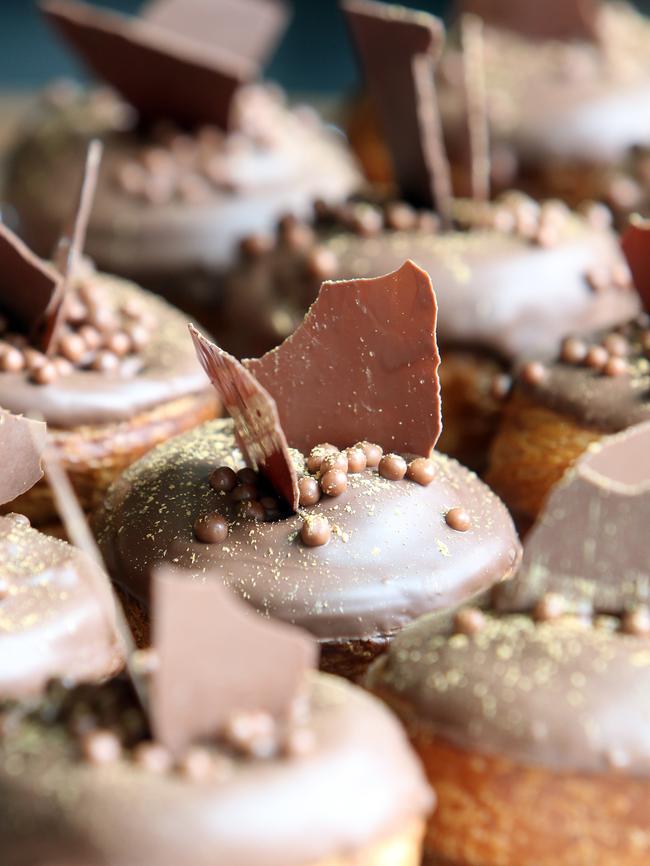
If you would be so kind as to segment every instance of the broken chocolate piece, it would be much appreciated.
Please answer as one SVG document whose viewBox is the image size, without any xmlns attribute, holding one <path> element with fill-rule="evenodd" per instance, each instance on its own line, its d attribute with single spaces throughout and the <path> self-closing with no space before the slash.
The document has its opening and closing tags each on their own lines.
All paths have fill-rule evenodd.
<svg viewBox="0 0 650 866">
<path fill-rule="evenodd" d="M 46 423 L 15 415 L 0 408 L 0 454 L 2 458 L 3 468 L 0 474 L 0 506 L 8 503 L 27 491 L 37 483 L 43 475 L 41 464 L 41 458 L 46 442 Z"/>
<path fill-rule="evenodd" d="M 579 40 L 595 41 L 597 37 L 597 13 L 600 3 L 596 0 L 557 0 L 551 3 L 540 3 L 536 0 L 460 0 L 457 5 L 460 14 L 471 13 L 483 19 L 489 26 L 509 30 L 529 39 L 538 40 L 558 40 L 562 41 Z"/>
<path fill-rule="evenodd" d="M 632 275 L 633 282 L 644 309 L 650 312 L 650 220 L 643 219 L 640 215 L 633 215 L 630 219 L 628 225 L 621 238 L 621 245 Z"/>
</svg>

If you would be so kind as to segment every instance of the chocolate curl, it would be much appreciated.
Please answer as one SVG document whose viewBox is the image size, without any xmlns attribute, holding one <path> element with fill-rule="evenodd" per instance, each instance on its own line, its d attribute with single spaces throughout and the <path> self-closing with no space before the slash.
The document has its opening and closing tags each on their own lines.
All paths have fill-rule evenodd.
<svg viewBox="0 0 650 866">
<path fill-rule="evenodd" d="M 27 337 L 33 347 L 44 351 L 47 347 L 47 312 L 51 307 L 59 293 L 62 280 L 59 274 L 39 258 L 12 232 L 0 222 L 0 312 L 8 318 L 13 331 Z"/>
<path fill-rule="evenodd" d="M 103 147 L 99 140 L 91 140 L 87 151 L 83 174 L 74 212 L 66 229 L 58 242 L 53 256 L 54 264 L 62 276 L 58 290 L 47 311 L 44 340 L 47 352 L 55 351 L 60 331 L 65 321 L 65 311 L 68 294 L 78 268 L 79 261 L 85 244 L 88 223 L 94 199 L 99 169 L 103 151 Z"/>
<path fill-rule="evenodd" d="M 451 174 L 444 144 L 435 88 L 434 65 L 442 50 L 444 39 L 444 26 L 435 16 L 371 0 L 346 0 L 342 4 L 361 64 L 366 84 L 381 119 L 385 138 L 389 148 L 401 196 L 412 205 L 437 209 L 445 226 L 451 225 L 452 195 Z"/>
<path fill-rule="evenodd" d="M 57 510 L 70 542 L 101 566 L 97 573 L 92 572 L 96 581 L 98 573 L 105 578 L 93 588 L 99 593 L 109 592 L 114 599 L 115 622 L 109 623 L 109 628 L 117 631 L 125 652 L 126 668 L 143 710 L 148 714 L 148 702 L 147 685 L 135 663 L 137 657 L 136 648 L 131 631 L 124 616 L 120 602 L 108 577 L 102 557 L 69 479 L 61 463 L 54 447 L 50 446 L 43 452 L 43 464 L 47 481 L 51 489 Z"/>
<path fill-rule="evenodd" d="M 378 278 L 323 283 L 317 299 L 296 331 L 279 346 L 259 359 L 243 362 L 273 397 L 289 444 L 306 454 L 318 443 L 327 442 L 343 448 L 365 439 L 380 444 L 384 450 L 429 456 L 442 429 L 438 368 L 440 360 L 436 343 L 437 304 L 429 275 L 410 260 L 395 272 Z"/>
<path fill-rule="evenodd" d="M 495 603 L 502 610 L 530 610 L 547 592 L 557 593 L 566 599 L 570 609 L 611 613 L 619 613 L 650 601 L 650 555 L 646 536 L 650 515 L 650 422 L 645 422 L 614 436 L 606 437 L 589 448 L 552 490 L 541 514 L 526 539 L 522 566 L 516 578 L 498 588 Z"/>
<path fill-rule="evenodd" d="M 650 311 L 650 220 L 646 220 L 636 214 L 631 216 L 628 225 L 621 238 L 621 246 L 631 272 L 635 288 L 640 298 L 643 307 L 646 312 Z"/>
<path fill-rule="evenodd" d="M 4 410 L 0 409 L 0 454 L 3 466 L 0 476 L 0 505 L 5 505 L 32 488 L 43 476 L 41 461 L 46 441 L 46 426 L 43 422 L 16 415 Z"/>
<path fill-rule="evenodd" d="M 230 129 L 232 101 L 239 87 L 257 76 L 257 67 L 243 57 L 238 57 L 226 50 L 200 43 L 143 19 L 129 18 L 73 0 L 45 0 L 39 5 L 46 17 L 97 76 L 112 86 L 147 120 L 168 119 L 182 125 L 214 124 L 225 130 Z"/>
<path fill-rule="evenodd" d="M 221 48 L 246 59 L 260 68 L 268 61 L 287 28 L 290 17 L 289 5 L 281 0 L 152 0 L 141 11 L 140 16 L 148 22 L 207 46 Z"/>
<path fill-rule="evenodd" d="M 189 328 L 199 360 L 234 423 L 239 446 L 248 462 L 265 476 L 277 493 L 296 511 L 298 507 L 299 495 L 297 473 L 289 452 L 286 438 L 280 422 L 275 402 L 269 394 L 240 362 L 204 337 L 191 323 Z"/>
<path fill-rule="evenodd" d="M 461 20 L 461 33 L 463 56 L 464 79 L 467 105 L 467 117 L 470 148 L 472 196 L 475 201 L 488 201 L 490 196 L 490 155 L 489 122 L 486 91 L 484 54 L 483 21 L 475 15 L 464 15 Z"/>
<path fill-rule="evenodd" d="M 596 41 L 598 37 L 598 10 L 601 4 L 596 0 L 548 0 L 544 3 L 536 0 L 460 0 L 457 4 L 459 14 L 474 14 L 484 20 L 488 26 L 509 30 L 529 39 L 567 41 L 577 40 Z"/>
<path fill-rule="evenodd" d="M 264 618 L 252 611 L 221 583 L 218 575 L 205 581 L 193 579 L 193 574 L 161 565 L 153 577 L 153 641 L 157 662 L 151 684 L 151 721 L 155 738 L 177 756 L 195 741 L 206 738 L 216 739 L 226 726 L 237 714 L 264 711 L 281 723 L 289 722 L 298 700 L 303 696 L 307 673 L 317 665 L 317 645 L 313 638 L 298 628 Z"/>
</svg>

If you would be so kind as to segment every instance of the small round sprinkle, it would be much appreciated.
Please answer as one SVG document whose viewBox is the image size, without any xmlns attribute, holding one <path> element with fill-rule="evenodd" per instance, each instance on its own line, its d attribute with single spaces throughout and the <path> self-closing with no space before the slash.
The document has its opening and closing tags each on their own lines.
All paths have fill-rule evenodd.
<svg viewBox="0 0 650 866">
<path fill-rule="evenodd" d="M 131 342 L 127 334 L 121 331 L 116 331 L 106 337 L 104 344 L 106 349 L 111 352 L 119 358 L 128 354 L 131 348 Z"/>
<path fill-rule="evenodd" d="M 315 736 L 313 730 L 308 727 L 292 727 L 288 732 L 283 743 L 283 751 L 289 757 L 301 757 L 312 753 L 315 745 Z"/>
<path fill-rule="evenodd" d="M 544 595 L 536 604 L 533 611 L 533 618 L 540 622 L 551 621 L 560 618 L 567 613 L 567 603 L 565 598 L 561 594 L 550 592 Z"/>
<path fill-rule="evenodd" d="M 329 542 L 331 535 L 331 528 L 328 519 L 320 514 L 314 516 L 306 517 L 303 522 L 300 533 L 301 540 L 307 546 L 312 547 L 323 546 Z"/>
<path fill-rule="evenodd" d="M 625 357 L 629 354 L 630 348 L 629 342 L 622 334 L 614 333 L 610 333 L 604 338 L 603 343 L 604 347 L 610 355 L 618 357 Z"/>
<path fill-rule="evenodd" d="M 98 372 L 107 373 L 115 371 L 119 365 L 119 360 L 115 354 L 105 349 L 103 349 L 97 353 L 92 363 L 92 368 Z"/>
<path fill-rule="evenodd" d="M 228 493 L 232 491 L 236 485 L 237 481 L 237 476 L 233 469 L 227 466 L 222 466 L 217 468 L 210 474 L 209 479 L 210 486 L 216 491 Z"/>
<path fill-rule="evenodd" d="M 20 513 L 15 512 L 11 512 L 4 516 L 10 519 L 15 523 L 19 525 L 30 526 L 30 522 L 29 518 L 25 515 Z"/>
<path fill-rule="evenodd" d="M 309 252 L 306 261 L 306 268 L 309 276 L 316 280 L 321 281 L 334 276 L 337 272 L 339 263 L 336 254 L 330 250 L 324 247 L 317 247 Z"/>
<path fill-rule="evenodd" d="M 521 372 L 521 378 L 524 383 L 530 385 L 536 385 L 541 383 L 546 377 L 546 368 L 540 361 L 530 361 L 523 366 Z"/>
<path fill-rule="evenodd" d="M 230 494 L 231 499 L 236 502 L 238 502 L 257 499 L 258 495 L 258 490 L 257 486 L 249 483 L 242 484 L 239 484 L 234 488 Z"/>
<path fill-rule="evenodd" d="M 348 458 L 346 452 L 333 452 L 325 456 L 320 467 L 320 471 L 323 475 L 332 470 L 339 470 L 345 473 L 348 473 Z"/>
<path fill-rule="evenodd" d="M 617 356 L 609 358 L 605 364 L 602 371 L 605 376 L 616 378 L 625 375 L 628 371 L 628 365 L 624 358 Z"/>
<path fill-rule="evenodd" d="M 360 447 L 363 451 L 366 457 L 366 464 L 368 468 L 377 468 L 383 455 L 383 449 L 378 445 L 365 441 L 357 443 L 356 447 Z"/>
<path fill-rule="evenodd" d="M 485 626 L 486 620 L 485 614 L 478 608 L 471 606 L 459 609 L 454 616 L 454 629 L 455 633 L 464 634 L 470 636 L 480 633 Z"/>
<path fill-rule="evenodd" d="M 323 460 L 328 454 L 338 452 L 338 449 L 334 446 L 327 443 L 315 446 L 311 451 L 307 459 L 307 467 L 310 472 L 314 473 L 319 471 Z"/>
<path fill-rule="evenodd" d="M 114 763 L 121 757 L 121 745 L 117 736 L 112 732 L 108 730 L 96 729 L 88 733 L 82 738 L 80 743 L 83 756 L 90 763 L 94 765 L 104 765 Z"/>
<path fill-rule="evenodd" d="M 264 522 L 266 519 L 266 509 L 259 501 L 253 500 L 249 500 L 242 503 L 241 512 L 242 516 L 246 519 L 253 520 L 259 522 Z"/>
<path fill-rule="evenodd" d="M 211 780 L 214 777 L 215 765 L 212 754 L 205 748 L 197 746 L 189 748 L 179 763 L 178 767 L 179 771 L 184 777 L 196 782 Z"/>
<path fill-rule="evenodd" d="M 305 476 L 300 478 L 298 483 L 299 489 L 299 505 L 306 507 L 311 506 L 315 504 L 319 501 L 321 494 L 319 483 L 316 479 L 310 476 Z"/>
<path fill-rule="evenodd" d="M 195 520 L 193 528 L 196 538 L 200 541 L 207 544 L 218 544 L 224 542 L 228 535 L 228 523 L 223 516 L 215 512 L 201 516 Z"/>
<path fill-rule="evenodd" d="M 87 352 L 87 346 L 83 338 L 78 333 L 66 333 L 61 338 L 58 344 L 58 351 L 69 361 L 73 364 L 78 364 Z"/>
<path fill-rule="evenodd" d="M 320 485 L 322 492 L 326 495 L 334 497 L 342 494 L 347 489 L 348 481 L 346 473 L 339 469 L 331 469 L 323 474 L 320 480 Z"/>
<path fill-rule="evenodd" d="M 462 506 L 457 506 L 450 509 L 446 512 L 445 519 L 447 524 L 451 529 L 462 532 L 468 531 L 471 527 L 471 520 L 467 511 Z"/>
<path fill-rule="evenodd" d="M 643 637 L 650 636 L 650 609 L 646 606 L 641 606 L 625 613 L 622 619 L 621 626 L 624 633 L 636 636 Z"/>
<path fill-rule="evenodd" d="M 239 484 L 257 485 L 259 478 L 258 473 L 253 469 L 249 467 L 245 467 L 237 471 L 237 480 Z"/>
<path fill-rule="evenodd" d="M 406 474 L 407 468 L 406 461 L 400 455 L 394 454 L 387 454 L 382 457 L 379 463 L 378 470 L 380 476 L 386 479 L 395 481 L 403 479 Z"/>
<path fill-rule="evenodd" d="M 433 480 L 435 476 L 435 466 L 432 460 L 424 457 L 418 457 L 411 461 L 408 465 L 406 473 L 407 478 L 423 486 L 429 485 Z"/>
<path fill-rule="evenodd" d="M 94 327 L 90 325 L 83 325 L 78 332 L 78 336 L 84 341 L 85 347 L 89 350 L 95 350 L 101 345 L 101 336 L 98 330 Z"/>
<path fill-rule="evenodd" d="M 582 364 L 587 356 L 588 348 L 585 342 L 575 337 L 570 337 L 565 340 L 562 346 L 561 355 L 561 359 L 565 362 L 571 364 Z"/>
<path fill-rule="evenodd" d="M 605 348 L 601 346 L 591 346 L 588 351 L 585 360 L 587 366 L 595 370 L 601 370 L 606 364 L 609 358 L 609 354 Z"/>
<path fill-rule="evenodd" d="M 4 372 L 15 373 L 22 371 L 25 366 L 25 359 L 23 353 L 18 349 L 14 347 L 10 347 L 4 352 L 0 358 L 0 367 Z"/>
<path fill-rule="evenodd" d="M 346 450 L 348 473 L 354 474 L 362 472 L 366 467 L 367 462 L 365 454 L 361 448 L 357 447 L 353 447 Z"/>
<path fill-rule="evenodd" d="M 133 754 L 134 763 L 139 767 L 149 772 L 162 774 L 167 772 L 171 769 L 172 761 L 170 753 L 161 744 L 153 742 L 141 742 L 135 748 Z"/>
<path fill-rule="evenodd" d="M 31 376 L 32 381 L 40 385 L 47 385 L 52 383 L 57 379 L 58 375 L 56 367 L 52 361 L 47 361 L 32 371 Z"/>
</svg>

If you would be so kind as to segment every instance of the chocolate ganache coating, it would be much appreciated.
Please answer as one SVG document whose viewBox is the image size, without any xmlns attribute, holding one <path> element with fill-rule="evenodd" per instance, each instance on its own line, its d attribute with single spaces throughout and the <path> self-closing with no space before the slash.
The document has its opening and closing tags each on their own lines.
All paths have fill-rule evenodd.
<svg viewBox="0 0 650 866">
<path fill-rule="evenodd" d="M 164 121 L 145 132 L 137 130 L 131 110 L 112 93 L 98 89 L 82 92 L 58 89 L 35 116 L 9 161 L 5 197 L 18 211 L 25 235 L 40 254 L 49 255 L 64 217 L 65 192 L 76 175 L 89 137 L 100 136 L 104 143 L 104 159 L 85 249 L 103 269 L 142 281 L 165 278 L 182 271 L 224 271 L 234 258 L 240 238 L 248 233 L 269 231 L 284 211 L 305 215 L 315 195 L 334 202 L 344 199 L 360 185 L 361 178 L 342 140 L 309 109 L 287 108 L 280 90 L 270 85 L 251 85 L 238 92 L 232 130 L 228 134 L 209 126 L 185 132 Z"/>
<path fill-rule="evenodd" d="M 578 423 L 603 433 L 615 433 L 650 419 L 650 401 L 647 396 L 650 385 L 650 360 L 648 356 L 650 341 L 650 320 L 645 313 L 617 328 L 598 331 L 566 343 L 560 355 L 543 366 L 543 375 L 532 377 L 527 375 L 527 365 L 523 366 L 516 380 L 515 388 L 538 403 L 572 418 Z"/>
<path fill-rule="evenodd" d="M 41 866 L 55 861 L 87 866 L 177 866 L 181 862 L 199 866 L 221 863 L 230 866 L 303 866 L 308 863 L 337 862 L 340 857 L 388 839 L 420 821 L 432 806 L 432 796 L 398 722 L 372 697 L 339 679 L 312 673 L 307 680 L 313 747 L 305 754 L 263 759 L 239 758 L 209 746 L 201 751 L 214 773 L 194 779 L 189 771 L 168 766 L 148 767 L 142 748 L 149 742 L 137 703 L 116 680 L 94 690 L 94 706 L 101 708 L 98 716 L 87 709 L 92 697 L 86 688 L 70 695 L 62 706 L 46 701 L 14 719 L 0 739 L 0 846 L 6 866 Z M 96 760 L 81 757 L 74 716 L 90 718 L 99 729 L 111 727 L 113 752 L 95 750 Z"/>
<path fill-rule="evenodd" d="M 53 428 L 69 429 L 83 425 L 108 424 L 131 420 L 136 414 L 182 397 L 207 391 L 206 382 L 187 334 L 187 317 L 157 297 L 128 282 L 115 277 L 88 270 L 80 274 L 67 302 L 69 310 L 80 304 L 90 311 L 88 321 L 96 341 L 91 344 L 82 342 L 74 365 L 64 355 L 61 359 L 66 365 L 65 373 L 44 384 L 38 380 L 38 370 L 30 367 L 28 358 L 19 363 L 20 369 L 13 371 L 8 360 L 17 352 L 0 332 L 0 405 L 14 413 L 39 414 Z M 102 352 L 103 344 L 111 345 L 110 329 L 103 333 L 107 319 L 122 324 L 125 346 Z M 78 330 L 72 337 L 78 343 L 84 332 L 84 323 L 75 321 L 71 325 Z M 106 355 L 112 366 L 104 371 L 96 362 Z M 76 349 L 76 342 L 71 342 L 70 349 Z M 127 354 L 121 353 L 128 345 Z"/>
<path fill-rule="evenodd" d="M 238 270 L 232 275 L 228 303 L 246 321 L 255 323 L 266 308 L 266 320 L 276 329 L 266 339 L 278 341 L 293 330 L 314 298 L 321 279 L 349 279 L 394 271 L 408 256 L 430 274 L 439 305 L 438 340 L 445 347 L 464 347 L 493 354 L 508 363 L 530 356 L 552 356 L 566 334 L 605 327 L 625 321 L 639 310 L 638 298 L 630 290 L 629 271 L 602 209 L 592 208 L 587 219 L 556 201 L 539 204 L 521 193 L 508 193 L 492 204 L 458 200 L 454 204 L 455 229 L 448 232 L 440 230 L 434 214 L 416 211 L 400 201 L 381 206 L 371 202 L 353 202 L 333 209 L 318 203 L 315 227 L 282 224 L 272 250 L 252 256 L 247 250 Z"/>
<path fill-rule="evenodd" d="M 628 775 L 646 777 L 650 775 L 650 639 L 622 633 L 618 618 L 598 616 L 594 621 L 566 618 L 535 622 L 530 616 L 517 614 L 500 616 L 485 612 L 473 634 L 455 629 L 453 616 L 427 615 L 395 637 L 386 655 L 369 670 L 368 685 L 397 706 L 405 720 L 462 748 L 485 754 L 503 755 L 515 761 L 564 771 L 607 772 L 614 768 Z"/>
<path fill-rule="evenodd" d="M 97 565 L 73 546 L 32 529 L 24 516 L 18 514 L 0 517 L 0 698 L 18 698 L 37 693 L 52 677 L 66 677 L 76 681 L 106 677 L 116 672 L 122 665 L 122 653 L 115 629 L 113 598 Z"/>
<path fill-rule="evenodd" d="M 262 612 L 304 627 L 323 641 L 390 634 L 424 612 L 457 603 L 510 576 L 520 559 L 520 546 L 510 517 L 502 503 L 475 475 L 448 457 L 433 453 L 435 479 L 426 486 L 411 480 L 389 480 L 370 468 L 348 475 L 345 491 L 335 496 L 323 496 L 316 504 L 282 519 L 264 523 L 244 516 L 226 492 L 213 489 L 207 481 L 213 469 L 225 465 L 238 469 L 244 464 L 235 444 L 231 420 L 220 420 L 206 424 L 159 447 L 131 467 L 110 490 L 96 524 L 100 545 L 113 578 L 137 598 L 147 602 L 153 569 L 162 561 L 221 579 Z M 227 540 L 216 544 L 201 543 L 192 532 L 196 519 L 212 511 L 224 516 L 229 524 Z M 299 539 L 304 516 L 309 520 L 325 516 L 331 528 L 330 541 L 310 548 Z M 467 531 L 455 530 L 445 518 L 453 507 L 466 511 L 472 523 Z"/>
</svg>

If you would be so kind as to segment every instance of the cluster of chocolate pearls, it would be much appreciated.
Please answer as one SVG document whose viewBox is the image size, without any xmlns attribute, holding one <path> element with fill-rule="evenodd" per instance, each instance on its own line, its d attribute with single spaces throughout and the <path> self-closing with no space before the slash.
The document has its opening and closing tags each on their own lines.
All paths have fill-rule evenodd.
<svg viewBox="0 0 650 866">
<path fill-rule="evenodd" d="M 80 369 L 109 374 L 117 371 L 123 357 L 139 353 L 149 342 L 155 323 L 137 298 L 128 299 L 115 311 L 109 310 L 103 302 L 102 291 L 91 280 L 81 282 L 77 289 L 66 299 L 64 308 L 65 326 L 50 354 L 46 354 L 30 346 L 27 337 L 10 331 L 6 320 L 0 317 L 0 371 L 7 373 L 25 373 L 34 384 L 47 385 Z"/>
</svg>

